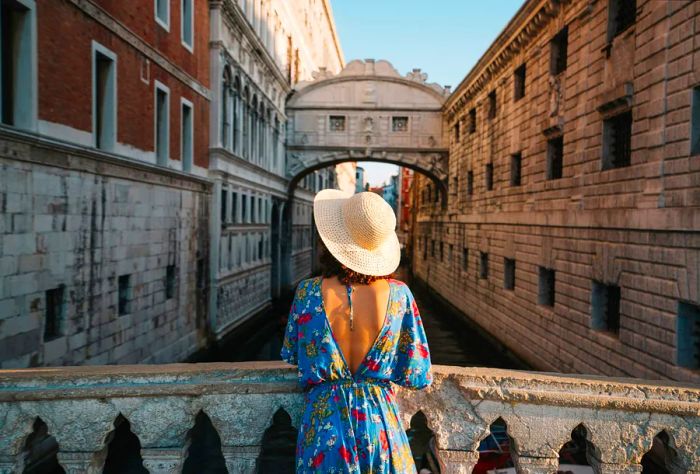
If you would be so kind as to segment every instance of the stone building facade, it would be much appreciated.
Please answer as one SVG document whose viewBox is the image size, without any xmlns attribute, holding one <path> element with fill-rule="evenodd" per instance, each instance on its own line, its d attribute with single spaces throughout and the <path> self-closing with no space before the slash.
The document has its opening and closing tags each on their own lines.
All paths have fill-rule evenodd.
<svg viewBox="0 0 700 474">
<path fill-rule="evenodd" d="M 700 279 L 700 236 L 698 144 L 700 125 L 700 46 L 696 32 L 700 24 L 700 3 L 689 1 L 661 2 L 648 0 L 550 1 L 528 0 L 445 104 L 445 128 L 451 136 L 447 198 L 441 203 L 430 182 L 418 175 L 415 198 L 419 208 L 415 231 L 414 272 L 440 294 L 537 369 L 545 370 L 700 382 Z"/>
<path fill-rule="evenodd" d="M 273 298 L 311 272 L 312 256 L 312 234 L 311 207 L 313 195 L 317 190 L 342 184 L 353 188 L 354 169 L 351 164 L 319 171 L 302 181 L 290 203 L 285 149 L 286 99 L 296 82 L 312 78 L 312 72 L 323 69 L 339 71 L 344 62 L 328 1 L 305 0 L 294 6 L 283 0 L 226 0 L 209 2 L 211 23 L 210 52 L 213 104 L 211 109 L 210 154 L 210 175 L 214 182 L 211 229 L 210 302 L 210 323 L 219 338 L 271 303 Z"/>
<path fill-rule="evenodd" d="M 203 343 L 206 314 L 205 280 L 208 257 L 209 186 L 206 179 L 208 164 L 209 57 L 193 54 L 206 49 L 209 29 L 206 6 L 202 2 L 186 1 L 169 4 L 150 0 L 128 2 L 59 0 L 4 0 L 0 3 L 2 19 L 2 122 L 0 132 L 0 367 L 176 361 L 185 357 Z"/>
</svg>

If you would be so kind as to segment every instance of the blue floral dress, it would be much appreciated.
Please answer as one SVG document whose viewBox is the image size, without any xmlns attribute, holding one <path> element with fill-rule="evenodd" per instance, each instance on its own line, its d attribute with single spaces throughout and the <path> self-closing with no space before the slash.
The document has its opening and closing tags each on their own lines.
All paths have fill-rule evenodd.
<svg viewBox="0 0 700 474">
<path fill-rule="evenodd" d="M 432 382 L 431 362 L 426 337 L 413 295 L 405 284 L 397 280 L 389 280 L 390 291 L 385 322 L 375 341 L 354 375 L 351 371 L 332 333 L 331 327 L 324 310 L 321 294 L 321 277 L 302 281 L 298 286 L 290 312 L 281 354 L 283 360 L 298 366 L 299 382 L 305 389 L 305 408 L 297 440 L 296 467 L 297 473 L 319 472 L 328 473 L 407 473 L 416 472 L 406 434 L 400 425 L 399 414 L 392 383 L 414 389 L 424 388 Z"/>
</svg>

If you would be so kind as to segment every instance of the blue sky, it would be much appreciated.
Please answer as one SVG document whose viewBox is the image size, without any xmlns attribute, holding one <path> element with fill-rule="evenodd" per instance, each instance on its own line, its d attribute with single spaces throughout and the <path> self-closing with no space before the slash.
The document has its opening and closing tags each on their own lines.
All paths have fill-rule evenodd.
<svg viewBox="0 0 700 474">
<path fill-rule="evenodd" d="M 505 26 L 522 4 L 524 0 L 331 0 L 337 27 L 346 61 L 369 58 L 389 60 L 402 75 L 415 68 L 420 68 L 428 74 L 428 81 L 451 86 L 455 88 Z M 397 170 L 395 166 L 376 163 L 362 163 L 371 184 L 379 185 Z"/>
</svg>

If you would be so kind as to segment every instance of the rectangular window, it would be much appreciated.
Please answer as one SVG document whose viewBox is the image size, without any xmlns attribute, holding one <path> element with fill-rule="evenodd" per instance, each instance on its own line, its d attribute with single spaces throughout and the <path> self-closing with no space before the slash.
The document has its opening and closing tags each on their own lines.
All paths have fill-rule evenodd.
<svg viewBox="0 0 700 474">
<path fill-rule="evenodd" d="M 677 364 L 682 367 L 693 369 L 700 369 L 700 306 L 687 302 L 678 302 L 678 310 L 676 331 L 677 343 Z"/>
<path fill-rule="evenodd" d="M 453 244 L 449 244 L 448 251 L 448 262 L 452 262 L 454 257 L 453 250 L 454 252 L 454 246 Z"/>
<path fill-rule="evenodd" d="M 408 117 L 392 117 L 392 132 L 408 132 Z"/>
<path fill-rule="evenodd" d="M 592 309 L 592 314 L 591 325 L 594 330 L 607 331 L 618 334 L 620 326 L 620 300 L 621 298 L 620 287 L 616 285 L 607 285 L 597 281 L 593 281 L 591 301 Z"/>
<path fill-rule="evenodd" d="M 482 279 L 487 279 L 488 277 L 489 270 L 488 266 L 489 262 L 489 257 L 488 253 L 484 252 L 480 252 L 480 258 L 479 277 Z"/>
<path fill-rule="evenodd" d="M 131 283 L 130 279 L 131 275 L 121 275 L 118 279 L 118 313 L 121 317 L 121 315 L 129 314 L 131 311 Z"/>
<path fill-rule="evenodd" d="M 183 46 L 192 53 L 194 45 L 193 40 L 194 18 L 193 4 L 193 0 L 181 0 L 181 38 Z"/>
<path fill-rule="evenodd" d="M 0 96 L 1 121 L 5 124 L 19 128 L 30 129 L 34 127 L 36 119 L 36 7 L 29 8 L 22 2 L 10 0 L 1 0 L 0 5 L 0 87 L 1 91 Z"/>
<path fill-rule="evenodd" d="M 629 166 L 631 161 L 631 141 L 632 115 L 631 110 L 608 119 L 604 120 L 603 133 L 603 139 L 602 170 L 605 170 Z"/>
<path fill-rule="evenodd" d="M 520 186 L 522 179 L 522 154 L 519 152 L 511 155 L 511 165 L 510 182 L 511 186 Z"/>
<path fill-rule="evenodd" d="M 691 155 L 695 155 L 700 154 L 700 85 L 692 90 L 691 119 L 691 141 L 690 145 L 691 149 Z"/>
<path fill-rule="evenodd" d="M 423 240 L 423 258 L 424 260 L 427 259 L 428 241 L 427 237 L 424 237 Z"/>
<path fill-rule="evenodd" d="M 457 121 L 454 126 L 454 139 L 456 143 L 459 143 L 461 139 L 461 132 L 460 128 L 461 124 L 461 120 L 457 120 Z"/>
<path fill-rule="evenodd" d="M 517 101 L 525 96 L 526 74 L 526 66 L 527 65 L 523 64 L 514 71 L 514 100 Z"/>
<path fill-rule="evenodd" d="M 250 199 L 250 222 L 255 224 L 256 220 L 256 200 L 255 196 L 251 196 Z"/>
<path fill-rule="evenodd" d="M 241 206 L 242 204 L 241 213 L 241 222 L 248 222 L 247 207 L 248 196 L 242 193 L 241 198 Z"/>
<path fill-rule="evenodd" d="M 237 207 L 238 201 L 238 193 L 236 192 L 232 192 L 232 207 L 231 211 L 232 219 L 231 219 L 233 223 L 238 223 L 239 219 Z"/>
<path fill-rule="evenodd" d="M 474 187 L 474 176 L 473 171 L 468 171 L 467 176 L 467 193 L 470 197 L 471 196 L 473 195 Z"/>
<path fill-rule="evenodd" d="M 329 116 L 329 127 L 330 131 L 335 132 L 341 132 L 345 131 L 345 116 Z"/>
<path fill-rule="evenodd" d="M 93 41 L 92 45 L 93 57 L 93 105 L 92 109 L 93 119 L 93 143 L 96 148 L 107 150 L 113 150 L 116 143 L 117 115 L 117 99 L 116 56 L 115 54 Z"/>
<path fill-rule="evenodd" d="M 167 265 L 166 270 L 165 289 L 166 299 L 171 299 L 175 295 L 176 281 L 176 276 L 175 265 Z"/>
<path fill-rule="evenodd" d="M 563 136 L 559 136 L 548 140 L 547 149 L 547 160 L 546 177 L 548 180 L 559 179 L 563 177 Z"/>
<path fill-rule="evenodd" d="M 612 41 L 617 36 L 626 30 L 636 22 L 636 0 L 609 0 L 608 9 L 608 42 Z"/>
<path fill-rule="evenodd" d="M 155 16 L 156 22 L 168 31 L 169 31 L 170 17 L 170 0 L 154 0 L 155 4 Z"/>
<path fill-rule="evenodd" d="M 510 258 L 504 258 L 504 289 L 509 290 L 514 290 L 515 286 L 515 260 Z"/>
<path fill-rule="evenodd" d="M 45 311 L 44 341 L 48 341 L 56 338 L 62 336 L 62 327 L 65 316 L 65 285 L 60 285 L 56 288 L 45 291 L 45 302 L 46 306 Z"/>
<path fill-rule="evenodd" d="M 485 166 L 485 186 L 487 191 L 493 190 L 493 163 L 487 163 Z"/>
<path fill-rule="evenodd" d="M 462 267 L 463 271 L 467 271 L 468 269 L 469 256 L 469 252 L 468 248 L 464 247 L 462 251 Z"/>
<path fill-rule="evenodd" d="M 497 99 L 496 92 L 494 89 L 490 94 L 489 92 L 488 101 L 489 107 L 488 114 L 488 118 L 491 119 L 495 118 L 497 114 Z"/>
<path fill-rule="evenodd" d="M 221 212 L 220 218 L 221 220 L 222 226 L 225 226 L 228 221 L 227 215 L 228 207 L 228 191 L 225 189 L 221 189 L 221 204 L 220 208 Z"/>
<path fill-rule="evenodd" d="M 191 171 L 193 163 L 193 104 L 185 99 L 183 98 L 181 102 L 181 151 L 183 171 L 187 172 Z"/>
<path fill-rule="evenodd" d="M 472 134 L 476 132 L 477 120 L 476 112 L 476 108 L 472 108 L 469 112 L 469 133 Z"/>
<path fill-rule="evenodd" d="M 155 83 L 155 150 L 157 163 L 163 166 L 167 166 L 169 158 L 169 89 L 157 81 Z"/>
<path fill-rule="evenodd" d="M 539 281 L 538 304 L 553 307 L 555 300 L 555 271 L 552 269 L 548 269 L 544 267 L 539 267 Z"/>
<path fill-rule="evenodd" d="M 436 249 L 435 240 L 433 239 L 431 239 L 431 257 L 434 258 L 435 258 L 436 254 Z"/>
<path fill-rule="evenodd" d="M 553 75 L 557 75 L 566 70 L 567 66 L 568 42 L 568 26 L 566 26 L 550 41 L 550 73 Z"/>
<path fill-rule="evenodd" d="M 439 246 L 440 252 L 440 261 L 444 261 L 444 242 L 441 241 Z"/>
</svg>

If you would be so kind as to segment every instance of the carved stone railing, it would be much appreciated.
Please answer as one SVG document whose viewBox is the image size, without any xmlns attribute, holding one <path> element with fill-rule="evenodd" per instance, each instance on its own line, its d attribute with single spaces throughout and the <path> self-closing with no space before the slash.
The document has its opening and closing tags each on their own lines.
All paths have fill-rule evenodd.
<svg viewBox="0 0 700 474">
<path fill-rule="evenodd" d="M 280 362 L 232 363 L 81 367 L 66 367 L 0 371 L 0 473 L 22 472 L 27 442 L 38 416 L 58 443 L 57 459 L 68 473 L 101 472 L 117 419 L 128 420 L 131 432 L 138 437 L 144 466 L 152 473 L 180 472 L 188 454 L 188 433 L 200 412 L 207 414 L 221 441 L 221 452 L 230 473 L 255 472 L 264 434 L 281 407 L 289 414 L 293 427 L 298 427 L 303 407 L 303 397 L 296 383 L 296 370 Z M 512 439 L 511 450 L 518 473 L 552 473 L 557 471 L 559 451 L 577 426 L 584 425 L 589 448 L 588 460 L 595 473 L 640 473 L 642 458 L 660 432 L 668 446 L 665 461 L 668 472 L 700 472 L 700 387 L 668 383 L 475 368 L 434 366 L 435 384 L 423 391 L 400 390 L 398 394 L 405 427 L 415 413 L 422 410 L 434 435 L 444 473 L 470 473 L 478 458 L 477 448 L 495 420 L 502 418 Z"/>
</svg>

